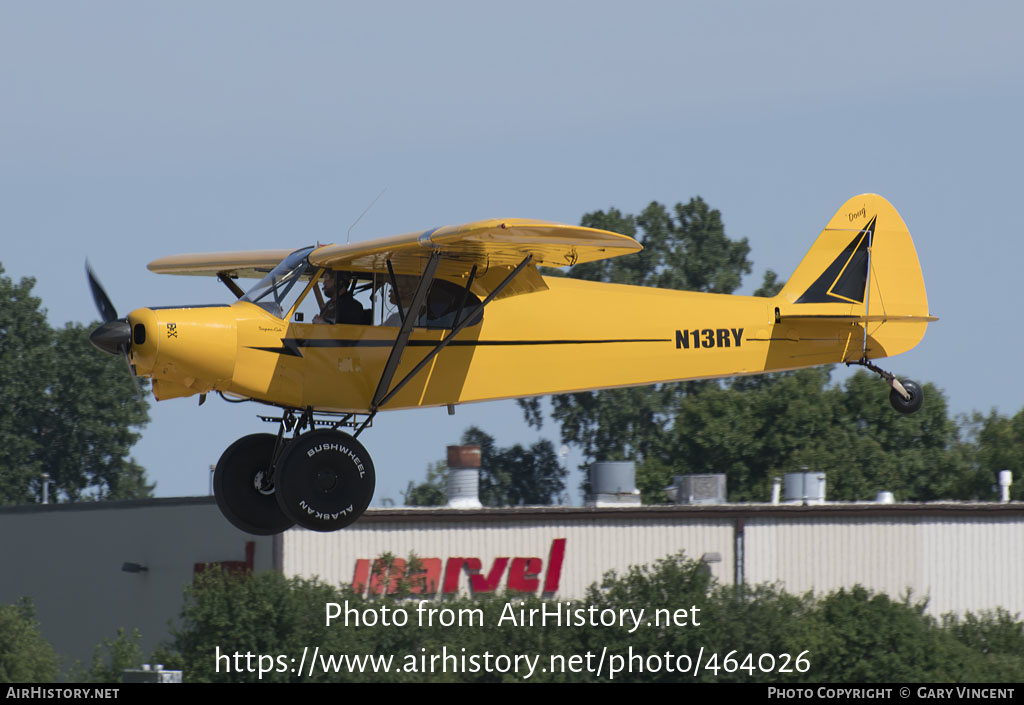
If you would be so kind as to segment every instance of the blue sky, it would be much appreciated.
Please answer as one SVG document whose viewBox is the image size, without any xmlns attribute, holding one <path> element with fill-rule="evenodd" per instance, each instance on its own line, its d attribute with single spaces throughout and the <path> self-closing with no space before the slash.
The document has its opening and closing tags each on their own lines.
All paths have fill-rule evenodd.
<svg viewBox="0 0 1024 705">
<path fill-rule="evenodd" d="M 144 265 L 158 257 L 179 252 L 288 247 L 343 240 L 350 225 L 383 188 L 387 192 L 352 232 L 356 240 L 491 217 L 528 217 L 575 223 L 585 212 L 610 206 L 636 213 L 653 199 L 672 204 L 699 195 L 723 213 L 728 235 L 750 239 L 754 269 L 743 289 L 752 292 L 767 267 L 787 278 L 834 211 L 852 194 L 880 192 L 898 208 L 916 241 L 933 313 L 941 318 L 916 349 L 887 363 L 899 373 L 940 386 L 955 413 L 992 409 L 1015 414 L 1024 403 L 1017 363 L 1023 336 L 1012 317 L 1024 250 L 1019 232 L 1024 142 L 1024 6 L 1014 3 L 619 2 L 477 3 L 58 2 L 0 4 L 0 261 L 10 277 L 33 276 L 53 324 L 97 318 L 82 272 L 87 255 L 121 314 L 139 306 L 228 301 L 230 294 L 216 281 L 154 276 Z M 213 398 L 200 409 L 192 399 L 158 403 L 134 455 L 147 468 L 160 496 L 207 494 L 210 466 L 236 437 L 265 429 L 255 405 L 232 406 Z M 474 422 L 505 444 L 534 440 L 513 402 L 460 407 L 454 418 L 439 409 L 382 414 L 363 438 L 378 467 L 377 499 L 394 498 Z M 550 425 L 542 433 L 557 441 L 557 429 Z"/>
</svg>

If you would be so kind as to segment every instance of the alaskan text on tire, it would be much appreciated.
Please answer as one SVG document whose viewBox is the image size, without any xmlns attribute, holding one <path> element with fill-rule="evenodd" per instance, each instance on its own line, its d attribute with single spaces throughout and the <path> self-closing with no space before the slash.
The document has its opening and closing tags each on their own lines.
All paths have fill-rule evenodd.
<svg viewBox="0 0 1024 705">
<path fill-rule="evenodd" d="M 375 473 L 369 454 L 359 442 L 347 434 L 327 429 L 320 429 L 302 435 L 292 440 L 277 465 L 275 480 L 277 500 L 283 512 L 301 526 L 308 529 L 326 532 L 344 528 L 358 519 L 370 504 L 375 486 Z"/>
</svg>

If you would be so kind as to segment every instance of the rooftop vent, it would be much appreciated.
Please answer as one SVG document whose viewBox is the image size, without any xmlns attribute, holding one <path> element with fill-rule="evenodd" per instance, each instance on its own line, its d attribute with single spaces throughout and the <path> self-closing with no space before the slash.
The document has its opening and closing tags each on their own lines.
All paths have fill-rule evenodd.
<svg viewBox="0 0 1024 705">
<path fill-rule="evenodd" d="M 820 504 L 825 503 L 826 483 L 826 476 L 824 472 L 801 471 L 803 472 L 787 473 L 783 480 L 785 503 L 790 504 L 801 504 L 805 505 Z"/>
<path fill-rule="evenodd" d="M 590 477 L 591 493 L 586 497 L 585 506 L 596 507 L 637 506 L 641 504 L 640 492 L 635 488 L 635 463 L 631 461 L 604 461 L 594 463 L 590 469 Z"/>
<path fill-rule="evenodd" d="M 481 462 L 481 448 L 477 445 L 470 445 L 462 446 L 454 445 L 447 447 L 448 481 L 447 489 L 448 499 L 447 507 L 458 509 L 478 509 L 482 507 L 479 497 L 479 477 Z"/>
<path fill-rule="evenodd" d="M 666 489 L 672 501 L 677 504 L 697 505 L 702 504 L 721 504 L 726 502 L 726 474 L 701 474 L 675 476 L 673 485 Z"/>
</svg>

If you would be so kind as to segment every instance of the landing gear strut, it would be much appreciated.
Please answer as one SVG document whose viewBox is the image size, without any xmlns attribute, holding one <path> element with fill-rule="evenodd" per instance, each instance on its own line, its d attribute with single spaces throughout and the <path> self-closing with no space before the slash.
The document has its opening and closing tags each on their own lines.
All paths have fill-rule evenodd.
<svg viewBox="0 0 1024 705">
<path fill-rule="evenodd" d="M 280 418 L 260 417 L 280 424 L 276 439 L 268 434 L 259 447 L 263 450 L 258 473 L 251 468 L 252 463 L 237 461 L 232 450 L 248 436 L 227 450 L 218 465 L 218 473 L 224 476 L 240 476 L 245 480 L 234 484 L 215 481 L 218 504 L 227 518 L 241 529 L 255 533 L 276 533 L 290 527 L 289 521 L 314 531 L 333 531 L 350 525 L 364 513 L 372 498 L 375 486 L 374 466 L 367 451 L 356 439 L 371 424 L 376 413 L 465 329 L 479 319 L 480 312 L 533 260 L 530 253 L 494 287 L 476 310 L 463 313 L 477 271 L 476 264 L 472 268 L 450 332 L 439 342 L 396 384 L 392 385 L 418 316 L 402 314 L 402 322 L 364 419 L 360 422 L 354 413 L 343 414 L 336 420 L 317 419 L 311 406 L 296 416 L 296 409 L 286 409 Z M 425 265 L 408 310 L 418 313 L 426 302 L 430 286 L 441 259 L 441 252 L 435 249 Z M 398 289 L 390 258 L 386 262 L 393 289 Z M 338 430 L 342 426 L 354 429 L 353 436 Z M 236 507 L 245 505 L 244 521 Z M 284 438 L 285 431 L 294 433 L 290 441 Z M 399 313 L 405 310 L 399 300 Z M 318 424 L 331 427 L 317 429 Z"/>
<path fill-rule="evenodd" d="M 891 388 L 889 399 L 894 409 L 903 414 L 910 414 L 919 410 L 923 404 L 923 391 L 918 384 L 911 380 L 899 380 L 893 374 L 883 370 L 870 362 L 866 357 L 854 362 L 846 362 L 847 366 L 852 365 L 861 365 L 881 376 Z"/>
<path fill-rule="evenodd" d="M 368 452 L 355 438 L 337 429 L 341 426 L 356 426 L 353 415 L 330 421 L 313 418 L 312 411 L 308 409 L 296 418 L 295 412 L 287 409 L 281 418 L 260 417 L 280 424 L 278 434 L 255 434 L 239 439 L 224 452 L 214 472 L 214 487 L 217 504 L 226 518 L 236 527 L 248 533 L 268 535 L 282 532 L 296 524 L 314 531 L 334 531 L 350 525 L 364 513 L 372 498 L 375 486 L 374 466 Z M 291 439 L 285 439 L 285 431 L 294 433 Z M 318 423 L 331 428 L 314 428 Z M 369 424 L 363 421 L 360 430 Z"/>
</svg>

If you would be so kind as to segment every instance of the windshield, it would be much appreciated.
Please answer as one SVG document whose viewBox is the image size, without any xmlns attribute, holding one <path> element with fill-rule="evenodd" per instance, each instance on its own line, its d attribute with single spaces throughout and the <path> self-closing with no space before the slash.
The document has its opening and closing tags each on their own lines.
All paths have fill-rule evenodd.
<svg viewBox="0 0 1024 705">
<path fill-rule="evenodd" d="M 289 255 L 269 273 L 246 293 L 240 300 L 250 302 L 259 305 L 269 312 L 279 317 L 283 317 L 285 310 L 283 306 L 283 301 L 295 284 L 308 270 L 312 273 L 312 269 L 308 262 L 308 255 L 315 248 L 311 246 L 297 250 Z"/>
</svg>

